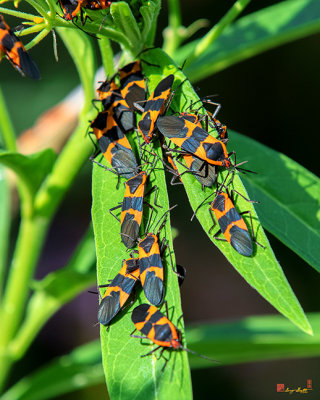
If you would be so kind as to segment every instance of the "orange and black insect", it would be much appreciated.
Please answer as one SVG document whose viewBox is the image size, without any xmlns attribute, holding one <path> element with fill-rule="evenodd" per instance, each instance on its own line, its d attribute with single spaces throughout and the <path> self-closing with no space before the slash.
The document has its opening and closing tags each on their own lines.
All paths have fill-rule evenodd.
<svg viewBox="0 0 320 400">
<path fill-rule="evenodd" d="M 236 210 L 228 192 L 219 191 L 216 196 L 210 207 L 210 214 L 213 221 L 213 225 L 209 232 L 211 232 L 216 224 L 213 215 L 213 213 L 218 222 L 220 229 L 214 236 L 216 240 L 227 240 L 238 253 L 245 256 L 251 256 L 253 252 L 252 241 L 246 224 L 241 216 L 244 214 L 249 214 L 251 222 L 252 233 L 252 237 L 255 242 L 262 247 L 262 245 L 256 241 L 254 234 L 251 213 L 250 211 L 246 211 L 239 213 Z M 226 239 L 218 238 L 217 236 L 221 231 Z M 255 202 L 245 198 L 245 197 L 241 195 L 246 201 Z M 233 188 L 232 192 L 238 193 Z"/>
<path fill-rule="evenodd" d="M 103 296 L 99 306 L 98 315 L 98 321 L 103 325 L 109 325 L 111 321 L 124 305 L 128 299 L 139 277 L 138 259 L 130 258 L 122 262 L 122 266 L 119 272 L 115 277 L 110 284 L 99 286 L 102 287 L 107 286 L 107 289 Z"/>
<path fill-rule="evenodd" d="M 144 108 L 135 103 L 135 107 L 139 110 L 143 112 L 141 119 L 138 124 L 138 129 L 146 143 L 150 143 L 152 138 L 155 127 L 156 122 L 159 116 L 165 112 L 168 106 L 168 98 L 171 92 L 172 87 L 174 80 L 174 75 L 171 74 L 162 80 L 157 86 L 147 101 Z"/>
<path fill-rule="evenodd" d="M 26 75 L 33 79 L 40 80 L 40 73 L 37 66 L 28 53 L 25 49 L 23 44 L 16 36 L 5 21 L 2 15 L 0 13 L 0 58 L 2 52 L 16 70 L 17 69 L 23 76 Z"/>
<path fill-rule="evenodd" d="M 124 133 L 131 131 L 135 128 L 136 124 L 135 116 L 133 112 L 129 107 L 127 103 L 123 98 L 118 88 L 114 82 L 106 80 L 97 90 L 101 102 L 105 110 L 111 115 L 115 122 L 120 128 Z"/>
<path fill-rule="evenodd" d="M 101 152 L 118 175 L 120 175 L 127 179 L 134 177 L 137 173 L 138 167 L 135 157 L 130 144 L 127 138 L 118 125 L 113 116 L 109 111 L 103 111 L 98 114 L 95 120 L 90 124 L 97 139 L 99 147 Z"/>
<path fill-rule="evenodd" d="M 222 166 L 228 168 L 232 165 L 225 144 L 210 135 L 196 123 L 191 122 L 183 116 L 177 116 L 171 115 L 169 116 L 163 116 L 159 117 L 156 124 L 158 129 L 161 133 L 175 144 L 184 150 L 185 153 L 192 154 L 212 165 Z"/>
<path fill-rule="evenodd" d="M 102 103 L 103 106 L 105 110 L 109 109 L 116 99 L 121 98 L 120 91 L 116 83 L 115 83 L 113 78 L 109 79 L 111 80 L 106 80 L 101 84 L 97 90 L 98 96 L 99 94 L 99 99 Z"/>
<path fill-rule="evenodd" d="M 234 189 L 229 192 L 228 187 L 224 193 L 222 190 L 228 177 L 228 174 L 223 183 L 224 184 L 220 184 L 220 189 L 215 193 L 215 197 L 210 206 L 210 215 L 214 225 L 210 228 L 209 233 L 212 231 L 216 224 L 214 217 L 215 216 L 218 222 L 220 229 L 213 235 L 216 240 L 228 241 L 235 250 L 240 254 L 246 256 L 251 256 L 253 252 L 252 241 L 246 224 L 241 216 L 248 213 L 250 217 L 252 237 L 255 243 L 263 248 L 266 248 L 264 246 L 257 242 L 254 233 L 251 213 L 250 210 L 238 213 L 234 206 L 232 195 L 235 192 L 245 200 L 251 203 L 257 203 L 257 201 L 250 200 Z M 212 193 L 197 207 L 191 219 L 192 220 L 198 210 L 214 193 Z M 221 231 L 225 238 L 217 238 Z M 233 181 L 231 180 L 227 186 Z"/>
<path fill-rule="evenodd" d="M 81 13 L 81 8 L 84 4 L 86 0 L 59 0 L 59 3 L 61 8 L 63 12 L 63 16 L 62 18 L 68 21 L 71 21 L 78 16 L 79 13 Z M 81 18 L 82 20 L 82 16 L 81 14 Z"/>
<path fill-rule="evenodd" d="M 73 19 L 77 18 L 79 13 L 83 26 L 85 22 L 83 18 L 83 8 L 93 10 L 101 10 L 109 8 L 113 1 L 97 0 L 58 0 L 61 8 L 63 12 L 62 18 L 68 21 L 72 21 Z"/>
<path fill-rule="evenodd" d="M 139 232 L 142 219 L 145 189 L 147 178 L 147 174 L 144 170 L 139 173 L 125 182 L 125 193 L 122 205 L 114 207 L 109 210 L 114 217 L 119 220 L 112 212 L 113 211 L 121 207 L 121 239 L 124 245 L 128 248 L 132 248 L 135 244 L 139 235 Z"/>
<path fill-rule="evenodd" d="M 144 291 L 146 297 L 150 303 L 157 306 L 162 303 L 164 295 L 164 287 L 163 283 L 164 279 L 164 270 L 161 257 L 161 252 L 168 247 L 167 241 L 164 237 L 160 244 L 159 241 L 158 234 L 165 225 L 169 212 L 177 206 L 173 206 L 163 214 L 154 228 L 162 221 L 157 232 L 150 232 L 146 234 L 145 238 L 141 239 L 138 244 L 139 262 L 140 278 Z M 171 260 L 171 266 L 173 271 L 179 276 L 178 272 L 174 270 L 172 259 Z M 171 259 L 171 253 L 169 248 L 169 255 Z M 148 231 L 148 226 L 145 230 Z"/>
<path fill-rule="evenodd" d="M 122 97 L 126 102 L 129 108 L 133 111 L 138 111 L 134 104 L 135 103 L 139 104 L 145 100 L 146 92 L 145 80 L 141 68 L 141 62 L 138 60 L 127 65 L 119 70 L 120 87 Z"/>
<path fill-rule="evenodd" d="M 135 308 L 132 313 L 131 318 L 135 326 L 135 330 L 139 330 L 144 336 L 133 335 L 134 331 L 130 336 L 137 338 L 144 339 L 148 338 L 158 346 L 148 353 L 142 356 L 142 357 L 150 355 L 161 348 L 160 357 L 166 349 L 177 350 L 183 350 L 215 362 L 215 360 L 210 359 L 207 357 L 199 354 L 183 346 L 182 341 L 182 335 L 180 330 L 175 327 L 168 317 L 168 309 L 166 301 L 165 303 L 167 316 L 163 315 L 154 305 L 142 304 Z M 165 357 L 165 363 L 161 370 L 164 370 L 168 361 Z"/>
<path fill-rule="evenodd" d="M 162 302 L 164 294 L 163 279 L 164 281 L 164 271 L 160 251 L 158 236 L 153 233 L 148 233 L 145 238 L 138 243 L 139 257 L 139 266 L 141 283 L 146 297 L 151 304 L 158 306 Z"/>
<path fill-rule="evenodd" d="M 225 143 L 228 141 L 228 137 L 227 126 L 225 125 L 215 118 L 211 116 L 213 124 L 218 134 L 219 138 L 219 139 Z M 210 116 L 210 113 L 209 114 Z"/>
<path fill-rule="evenodd" d="M 143 204 L 145 192 L 146 183 L 147 179 L 147 174 L 145 171 L 141 171 L 138 175 L 126 181 L 125 186 L 125 192 L 124 199 L 122 204 L 121 213 L 121 239 L 124 244 L 127 248 L 133 247 L 136 242 L 139 235 L 139 232 L 142 219 L 143 209 Z"/>
<path fill-rule="evenodd" d="M 153 209 L 153 206 L 143 199 L 153 191 L 155 192 L 154 203 L 156 206 L 161 207 L 156 203 L 158 186 L 154 185 L 146 194 L 145 190 L 149 173 L 145 171 L 142 171 L 135 176 L 129 179 L 125 183 L 125 192 L 122 204 L 114 207 L 109 210 L 112 215 L 121 223 L 121 239 L 124 245 L 128 248 L 132 248 L 135 244 L 139 236 L 139 232 L 143 213 L 143 203 Z M 111 212 L 121 207 L 121 221 Z M 153 162 L 150 167 L 151 171 L 154 166 Z"/>
<path fill-rule="evenodd" d="M 167 154 L 168 163 L 173 167 L 174 175 L 171 181 L 171 184 L 176 185 L 175 181 L 178 175 L 179 179 L 181 175 L 190 171 L 195 177 L 203 186 L 210 187 L 216 182 L 217 176 L 216 166 L 208 163 L 207 162 L 196 157 L 192 154 L 186 154 L 182 155 L 188 169 L 189 170 L 180 174 L 171 155 Z M 198 115 L 184 112 L 179 115 L 185 119 L 195 124 L 199 127 L 202 128 Z M 185 167 L 177 158 L 176 161 Z"/>
</svg>

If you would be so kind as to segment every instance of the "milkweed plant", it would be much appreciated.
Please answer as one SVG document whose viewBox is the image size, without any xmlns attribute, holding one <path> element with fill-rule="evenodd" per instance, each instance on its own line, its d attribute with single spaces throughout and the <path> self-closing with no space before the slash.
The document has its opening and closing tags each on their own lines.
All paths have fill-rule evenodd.
<svg viewBox="0 0 320 400">
<path fill-rule="evenodd" d="M 105 79 L 114 79 L 119 83 L 117 72 L 130 62 L 140 60 L 147 88 L 146 101 L 159 83 L 170 74 L 174 76 L 171 103 L 165 114 L 178 116 L 183 112 L 191 112 L 193 105 L 203 117 L 200 122 L 205 129 L 206 104 L 199 100 L 212 94 L 195 91 L 195 83 L 250 57 L 320 30 L 320 6 L 317 0 L 288 0 L 242 16 L 250 0 L 237 0 L 222 18 L 212 26 L 212 21 L 201 19 L 186 27 L 182 24 L 180 0 L 168 0 L 168 25 L 163 31 L 161 46 L 155 46 L 161 39 L 157 21 L 163 3 L 159 0 L 137 0 L 101 2 L 85 1 L 26 0 L 32 13 L 20 12 L 21 1 L 1 1 L 0 15 L 15 17 L 20 28 L 15 33 L 28 52 L 48 35 L 58 35 L 69 52 L 78 72 L 83 98 L 76 127 L 59 153 L 50 148 L 28 155 L 20 154 L 4 97 L 0 91 L 0 128 L 2 140 L 0 186 L 1 207 L 0 230 L 0 322 L 0 384 L 3 391 L 2 400 L 47 399 L 105 381 L 110 399 L 192 398 L 190 369 L 272 358 L 268 354 L 269 336 L 263 337 L 263 327 L 271 323 L 283 345 L 273 357 L 296 356 L 297 347 L 286 345 L 286 338 L 293 334 L 299 344 L 299 356 L 311 356 L 309 336 L 313 334 L 311 325 L 283 272 L 264 233 L 265 228 L 319 272 L 319 224 L 317 230 L 303 200 L 306 192 L 311 199 L 318 201 L 319 179 L 288 157 L 228 128 L 229 140 L 226 144 L 233 165 L 246 161 L 244 168 L 258 173 L 242 173 L 240 168 L 217 167 L 217 183 L 211 187 L 204 187 L 181 161 L 176 163 L 177 171 L 171 171 L 165 158 L 169 143 L 168 138 L 163 139 L 155 126 L 152 141 L 147 146 L 136 128 L 126 135 L 143 170 L 148 170 L 149 180 L 146 191 L 157 186 L 157 206 L 145 207 L 140 230 L 141 236 L 161 225 L 159 241 L 165 238 L 167 246 L 161 255 L 164 268 L 164 299 L 169 308 L 169 319 L 182 332 L 182 345 L 219 362 L 212 365 L 210 360 L 187 354 L 183 349 L 164 351 L 163 355 L 167 360 L 165 369 L 159 355 L 160 349 L 147 357 L 141 357 L 157 346 L 149 340 L 130 337 L 134 327 L 131 318 L 132 311 L 137 305 L 148 302 L 142 290 L 137 290 L 133 298 L 108 327 L 100 325 L 100 342 L 87 343 L 9 386 L 11 368 L 23 358 L 45 324 L 55 313 L 79 294 L 96 285 L 102 297 L 106 289 L 98 286 L 107 285 L 115 277 L 129 253 L 120 238 L 120 223 L 107 211 L 123 202 L 125 179 L 114 172 L 106 157 L 96 152 L 94 162 L 89 159 L 98 147 L 89 131 L 90 123 L 102 109 L 96 98 L 98 60 L 102 60 Z M 168 196 L 167 184 L 174 173 L 179 176 L 195 216 L 208 236 L 245 280 L 287 320 L 279 317 L 255 317 L 242 339 L 252 349 L 250 354 L 240 346 L 229 346 L 222 332 L 228 332 L 231 341 L 238 343 L 237 330 L 241 321 L 223 327 L 219 324 L 201 325 L 184 329 L 180 292 L 176 270 L 173 240 L 178 233 L 170 227 L 170 213 L 162 217 L 175 203 Z M 66 266 L 50 273 L 41 280 L 34 280 L 37 264 L 52 221 L 84 163 L 92 163 L 92 224 Z M 252 238 L 253 252 L 248 256 L 241 255 L 226 241 L 216 240 L 211 230 L 210 205 L 220 187 L 235 190 L 234 205 L 238 212 L 251 211 L 242 216 Z M 11 225 L 8 169 L 14 172 L 20 200 L 20 221 L 11 261 L 8 240 Z M 291 191 L 298 187 L 293 201 L 289 201 L 284 189 L 289 181 Z M 261 337 L 259 351 L 249 337 L 254 334 Z M 209 135 L 217 138 L 217 124 L 210 124 Z M 0 54 L 4 58 L 3 44 L 4 37 L 0 36 Z M 10 68 L 9 63 L 3 58 L 0 68 Z M 154 195 L 148 194 L 145 200 L 151 203 Z M 25 81 L 17 73 L 22 89 Z M 141 112 L 136 112 L 137 121 L 141 120 Z M 179 150 L 173 156 L 182 159 Z M 143 111 L 147 102 L 139 103 Z M 260 203 L 247 202 L 249 198 Z"/>
</svg>

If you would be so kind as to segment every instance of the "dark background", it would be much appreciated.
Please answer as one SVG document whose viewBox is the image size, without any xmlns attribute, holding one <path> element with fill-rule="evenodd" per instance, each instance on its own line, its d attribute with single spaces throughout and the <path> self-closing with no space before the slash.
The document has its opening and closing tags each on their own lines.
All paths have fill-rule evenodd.
<svg viewBox="0 0 320 400">
<path fill-rule="evenodd" d="M 319 71 L 319 35 L 313 35 L 247 60 L 198 83 L 201 95 L 218 94 L 223 107 L 219 114 L 219 119 L 235 130 L 251 137 L 289 156 L 313 172 L 318 173 L 318 158 L 319 139 L 317 131 L 320 85 L 318 77 Z M 187 278 L 182 288 L 182 299 L 186 324 L 193 322 L 216 322 L 256 315 L 276 313 L 274 309 L 244 281 L 212 244 L 196 222 L 189 223 L 191 212 L 182 188 L 170 188 L 172 200 L 180 205 L 172 216 L 173 224 L 181 232 L 175 242 L 176 260 L 187 268 Z M 305 386 L 306 379 L 313 379 L 314 391 L 309 397 L 316 398 L 320 364 L 319 358 L 252 363 L 193 371 L 193 386 L 195 399 L 205 399 L 230 397 L 234 400 L 272 399 L 282 395 L 276 393 L 276 383 L 284 383 L 290 387 Z M 17 133 L 30 127 L 41 113 L 57 103 L 78 84 L 77 73 L 69 56 L 59 40 L 59 63 L 55 62 L 52 49 L 52 38 L 49 36 L 30 52 L 38 64 L 43 80 L 36 82 L 21 78 L 4 60 L 0 65 L 1 81 Z M 15 369 L 14 381 L 55 357 L 67 353 L 72 349 L 99 336 L 99 328 L 96 324 L 97 297 L 84 293 L 59 311 L 47 324 L 23 360 Z M 90 221 L 91 195 L 91 166 L 88 162 L 65 199 L 54 221 L 37 270 L 37 279 L 45 276 L 48 272 L 65 265 Z M 318 291 L 320 281 L 319 274 L 272 236 L 268 235 L 272 246 L 294 291 L 306 312 L 319 311 Z M 183 0 L 183 20 L 185 27 L 198 18 L 209 17 L 212 24 L 218 21 L 234 1 L 204 1 Z M 105 398 L 105 386 L 101 386 L 63 396 L 59 399 Z M 278 2 L 261 0 L 249 6 L 243 15 Z M 159 23 L 158 33 L 166 26 L 166 11 L 164 7 Z M 14 27 L 16 19 L 6 18 Z"/>
</svg>

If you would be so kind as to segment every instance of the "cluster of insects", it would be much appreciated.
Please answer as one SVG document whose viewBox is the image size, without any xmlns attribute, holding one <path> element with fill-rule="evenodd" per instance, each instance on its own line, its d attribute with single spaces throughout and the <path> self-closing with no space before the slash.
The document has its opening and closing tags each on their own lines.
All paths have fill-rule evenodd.
<svg viewBox="0 0 320 400">
<path fill-rule="evenodd" d="M 102 83 L 97 91 L 103 109 L 90 124 L 98 144 L 98 153 L 90 158 L 98 164 L 125 179 L 125 191 L 122 204 L 112 207 L 109 212 L 120 222 L 120 240 L 127 249 L 132 249 L 129 258 L 123 262 L 119 272 L 109 284 L 101 286 L 107 287 L 99 306 L 98 321 L 105 326 L 109 325 L 128 300 L 137 282 L 141 283 L 146 298 L 150 304 L 141 304 L 132 311 L 132 320 L 136 329 L 146 336 L 131 336 L 147 338 L 159 346 L 147 354 L 150 354 L 161 347 L 161 354 L 167 348 L 189 350 L 183 346 L 180 332 L 158 308 L 162 303 L 166 305 L 164 283 L 163 253 L 169 247 L 166 238 L 160 241 L 159 234 L 164 227 L 171 208 L 165 211 L 152 230 L 150 228 L 154 207 L 163 207 L 157 201 L 158 186 L 153 186 L 148 190 L 151 175 L 156 163 L 160 160 L 164 169 L 172 173 L 171 184 L 182 183 L 182 174 L 191 174 L 205 187 L 216 185 L 216 189 L 198 207 L 193 215 L 214 194 L 209 210 L 214 226 L 218 223 L 220 230 L 213 236 L 217 239 L 225 240 L 242 256 L 250 257 L 253 253 L 253 242 L 264 247 L 255 240 L 251 217 L 251 236 L 241 215 L 251 211 L 238 213 L 233 202 L 232 195 L 234 191 L 246 200 L 252 202 L 234 189 L 228 190 L 236 170 L 252 172 L 239 167 L 242 163 L 236 164 L 234 152 L 228 153 L 226 146 L 229 141 L 227 127 L 215 118 L 221 104 L 212 102 L 209 97 L 202 99 L 198 108 L 196 103 L 191 104 L 182 112 L 177 115 L 170 112 L 170 105 L 176 91 L 185 81 L 181 83 L 172 91 L 176 78 L 172 73 L 160 81 L 153 92 L 148 97 L 146 81 L 142 71 L 141 61 L 137 60 L 120 69 L 116 75 Z M 19 72 L 34 79 L 40 79 L 39 70 L 21 42 L 0 15 L 0 50 Z M 104 9 L 110 7 L 112 1 L 92 0 L 59 0 L 63 13 L 63 19 L 72 20 L 80 14 L 82 21 L 83 9 Z M 145 205 L 152 209 L 144 235 L 139 236 Z M 171 266 L 181 285 L 185 274 L 184 268 L 177 265 L 175 269 L 171 258 Z M 139 162 L 129 139 L 132 132 L 136 132 L 139 151 Z M 112 168 L 108 168 L 94 159 L 101 152 Z M 221 184 L 217 180 L 219 168 L 229 170 Z M 161 145 L 163 159 L 155 152 L 153 146 L 156 141 Z M 215 106 L 215 112 L 211 113 L 203 108 L 208 103 Z M 153 192 L 154 196 L 154 205 L 149 204 L 145 198 Z M 216 132 L 217 138 L 208 133 L 210 129 Z M 113 211 L 121 209 L 120 219 Z M 178 165 L 185 169 L 180 173 Z M 221 232 L 225 238 L 217 237 Z M 136 116 L 141 114 L 137 124 Z"/>
<path fill-rule="evenodd" d="M 224 237 L 238 253 L 244 256 L 251 256 L 253 252 L 253 228 L 251 238 L 246 224 L 235 208 L 228 187 L 233 179 L 235 169 L 248 172 L 230 159 L 233 153 L 228 153 L 226 147 L 228 140 L 227 128 L 215 118 L 217 112 L 204 114 L 199 113 L 205 102 L 213 104 L 218 111 L 221 106 L 208 98 L 201 100 L 201 107 L 196 109 L 194 104 L 178 115 L 169 115 L 170 105 L 176 91 L 184 82 L 172 91 L 175 79 L 174 75 L 170 74 L 160 81 L 153 92 L 148 97 L 146 81 L 142 71 L 142 61 L 137 60 L 120 69 L 116 75 L 102 83 L 97 92 L 103 109 L 90 124 L 91 129 L 97 140 L 99 150 L 91 159 L 102 167 L 124 178 L 125 191 L 122 203 L 110 209 L 110 213 L 119 221 L 120 240 L 127 249 L 131 249 L 130 258 L 123 261 L 120 271 L 109 284 L 103 286 L 107 288 L 100 302 L 97 321 L 108 327 L 129 298 L 137 282 L 141 283 L 146 298 L 150 304 L 141 304 L 132 311 L 132 321 L 136 327 L 145 336 L 131 336 L 149 339 L 157 345 L 148 355 L 161 348 L 161 354 L 166 349 L 184 349 L 179 331 L 166 316 L 156 308 L 165 303 L 164 272 L 162 253 L 169 246 L 165 237 L 161 242 L 158 236 L 165 223 L 171 209 L 164 211 L 153 230 L 149 232 L 155 207 L 161 207 L 157 202 L 158 186 L 148 187 L 149 178 L 156 161 L 160 160 L 164 169 L 168 170 L 173 176 L 171 183 L 180 183 L 183 174 L 188 173 L 193 175 L 203 186 L 210 187 L 216 184 L 215 196 L 210 206 L 210 214 L 212 219 L 216 218 Z M 147 222 L 144 235 L 139 236 L 145 206 L 151 208 L 151 215 Z M 136 132 L 140 158 L 139 163 L 131 144 L 129 132 Z M 218 168 L 228 169 L 228 175 L 221 184 L 217 183 Z M 182 283 L 184 276 L 184 268 L 179 266 L 175 269 L 171 259 L 171 267 Z M 112 168 L 106 167 L 94 159 L 101 152 Z M 163 159 L 155 151 L 153 143 L 161 144 Z M 147 203 L 146 196 L 154 192 L 154 205 Z M 214 128 L 218 135 L 217 139 L 208 133 L 210 127 Z M 178 162 L 185 169 L 181 174 L 177 166 Z M 119 218 L 114 212 L 118 209 L 122 209 Z M 138 124 L 136 120 L 136 113 L 141 113 Z"/>
</svg>

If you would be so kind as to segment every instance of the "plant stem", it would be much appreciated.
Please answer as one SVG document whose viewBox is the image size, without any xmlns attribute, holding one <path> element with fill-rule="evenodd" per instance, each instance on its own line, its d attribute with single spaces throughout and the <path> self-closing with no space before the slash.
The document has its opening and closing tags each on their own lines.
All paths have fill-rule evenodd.
<svg viewBox="0 0 320 400">
<path fill-rule="evenodd" d="M 209 47 L 218 37 L 223 31 L 244 9 L 250 2 L 252 0 L 238 0 L 230 9 L 212 29 L 201 39 L 197 45 L 193 54 L 189 58 L 187 62 L 189 64 L 195 59 L 202 55 Z"/>
<path fill-rule="evenodd" d="M 7 352 L 8 344 L 15 333 L 21 319 L 29 289 L 28 283 L 33 275 L 34 270 L 45 238 L 45 234 L 49 223 L 48 219 L 40 217 L 22 218 L 16 247 L 6 289 L 3 303 L 1 309 L 0 318 L 2 327 L 0 333 L 0 388 L 3 386 L 12 361 L 9 354 Z"/>
<path fill-rule="evenodd" d="M 6 148 L 9 151 L 15 151 L 17 150 L 16 141 L 16 137 L 15 133 L 9 114 L 3 94 L 1 87 L 0 88 L 0 126 L 2 133 L 3 140 Z"/>
<path fill-rule="evenodd" d="M 10 210 L 10 188 L 7 174 L 4 166 L 0 166 L 0 190 L 1 194 L 0 225 L 0 264 L 0 304 L 1 304 L 4 285 L 6 273 L 7 259 L 9 246 L 10 228 L 11 221 Z"/>
<path fill-rule="evenodd" d="M 19 18 L 27 20 L 34 21 L 35 18 L 39 18 L 37 16 L 19 11 L 9 9 L 1 7 L 0 8 L 0 13 L 1 13 L 13 16 Z"/>
<path fill-rule="evenodd" d="M 181 12 L 180 7 L 179 0 L 168 0 L 169 12 L 169 24 L 164 33 L 165 37 L 165 41 L 163 47 L 164 51 L 166 51 L 169 55 L 173 55 L 175 50 L 178 48 L 181 42 L 181 36 L 179 30 L 181 27 Z"/>
<path fill-rule="evenodd" d="M 111 46 L 110 41 L 107 37 L 103 36 L 102 36 L 98 42 L 102 59 L 102 61 L 106 75 L 109 79 L 114 73 L 113 51 Z"/>
<path fill-rule="evenodd" d="M 51 29 L 52 28 L 45 28 L 31 41 L 25 46 L 26 50 L 29 50 L 36 45 L 50 33 Z"/>
<path fill-rule="evenodd" d="M 47 26 L 47 24 L 45 23 L 39 23 L 41 24 L 37 24 L 23 30 L 19 35 L 19 37 L 25 36 L 29 34 L 36 33 L 46 28 Z"/>
<path fill-rule="evenodd" d="M 67 143 L 64 149 L 56 163 L 50 175 L 41 187 L 35 199 L 35 213 L 52 217 L 61 201 L 64 195 L 86 159 L 89 157 L 92 151 L 92 145 L 89 139 L 84 137 L 87 130 L 88 124 L 87 120 L 79 125 L 71 138 Z"/>
</svg>

